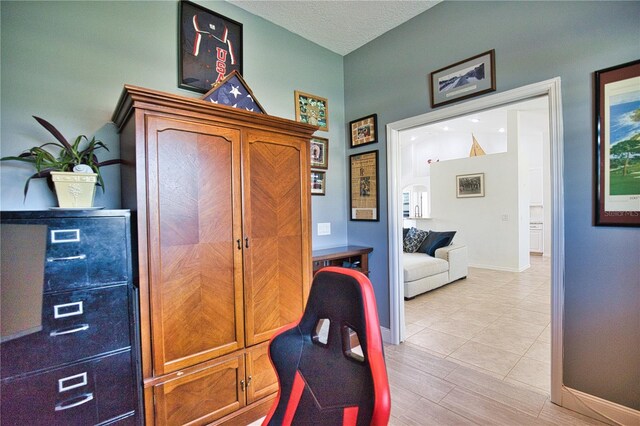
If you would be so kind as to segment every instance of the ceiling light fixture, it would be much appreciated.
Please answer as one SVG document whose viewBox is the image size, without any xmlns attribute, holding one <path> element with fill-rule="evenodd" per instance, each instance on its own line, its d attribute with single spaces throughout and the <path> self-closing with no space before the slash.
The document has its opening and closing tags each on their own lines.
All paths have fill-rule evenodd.
<svg viewBox="0 0 640 426">
<path fill-rule="evenodd" d="M 504 128 L 500 128 L 499 127 L 498 132 L 503 133 L 505 132 L 505 129 Z"/>
</svg>

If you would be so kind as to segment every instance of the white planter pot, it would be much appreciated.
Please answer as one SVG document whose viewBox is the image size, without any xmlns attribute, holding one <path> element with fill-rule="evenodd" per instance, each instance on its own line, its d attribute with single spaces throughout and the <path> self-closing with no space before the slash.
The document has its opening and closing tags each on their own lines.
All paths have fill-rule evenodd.
<svg viewBox="0 0 640 426">
<path fill-rule="evenodd" d="M 51 172 L 51 176 L 54 183 L 59 205 L 62 208 L 88 208 L 93 207 L 93 203 L 95 192 L 95 188 L 97 180 L 97 173 L 91 173 L 57 172 Z"/>
</svg>

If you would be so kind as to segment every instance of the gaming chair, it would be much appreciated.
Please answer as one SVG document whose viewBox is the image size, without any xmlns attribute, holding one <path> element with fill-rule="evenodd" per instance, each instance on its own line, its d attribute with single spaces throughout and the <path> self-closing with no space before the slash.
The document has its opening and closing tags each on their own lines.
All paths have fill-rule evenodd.
<svg viewBox="0 0 640 426">
<path fill-rule="evenodd" d="M 290 425 L 387 425 L 390 413 L 390 395 L 375 297 L 370 281 L 365 275 L 352 269 L 333 267 L 327 267 L 318 272 L 313 280 L 307 305 L 300 321 L 283 327 L 270 340 L 269 355 L 278 377 L 279 385 L 278 395 L 263 424 L 271 426 Z"/>
</svg>

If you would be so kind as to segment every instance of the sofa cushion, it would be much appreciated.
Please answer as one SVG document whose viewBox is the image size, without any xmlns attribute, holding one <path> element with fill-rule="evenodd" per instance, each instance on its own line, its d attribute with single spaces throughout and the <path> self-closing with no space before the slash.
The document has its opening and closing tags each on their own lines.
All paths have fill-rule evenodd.
<svg viewBox="0 0 640 426">
<path fill-rule="evenodd" d="M 450 245 L 455 235 L 456 231 L 446 231 L 442 232 L 436 231 L 430 231 L 427 236 L 418 249 L 419 252 L 425 253 L 431 256 L 434 256 L 437 249 Z"/>
<path fill-rule="evenodd" d="M 404 253 L 402 261 L 404 276 L 404 282 L 414 281 L 429 276 L 436 275 L 440 273 L 447 272 L 449 268 L 448 262 L 442 259 L 432 257 L 422 253 Z"/>
<path fill-rule="evenodd" d="M 409 253 L 414 253 L 420 246 L 428 235 L 428 231 L 424 231 L 413 227 L 411 227 L 403 241 L 403 251 Z"/>
</svg>

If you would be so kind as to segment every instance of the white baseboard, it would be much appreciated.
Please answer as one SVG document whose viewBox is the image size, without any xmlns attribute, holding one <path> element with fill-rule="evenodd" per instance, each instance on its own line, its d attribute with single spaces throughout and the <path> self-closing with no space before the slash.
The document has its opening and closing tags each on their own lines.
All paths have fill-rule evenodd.
<svg viewBox="0 0 640 426">
<path fill-rule="evenodd" d="M 562 405 L 563 407 L 611 425 L 640 425 L 640 412 L 631 408 L 567 387 L 563 385 L 562 390 Z"/>
<path fill-rule="evenodd" d="M 514 268 L 492 265 L 478 264 L 470 263 L 469 262 L 468 267 L 470 267 L 482 269 L 486 269 L 500 271 L 510 272 L 514 272 L 518 273 L 530 268 L 529 264 L 519 269 L 520 268 Z"/>
<path fill-rule="evenodd" d="M 380 328 L 383 342 L 386 343 L 391 344 L 392 342 L 392 336 L 390 328 L 383 327 L 381 326 Z"/>
</svg>

